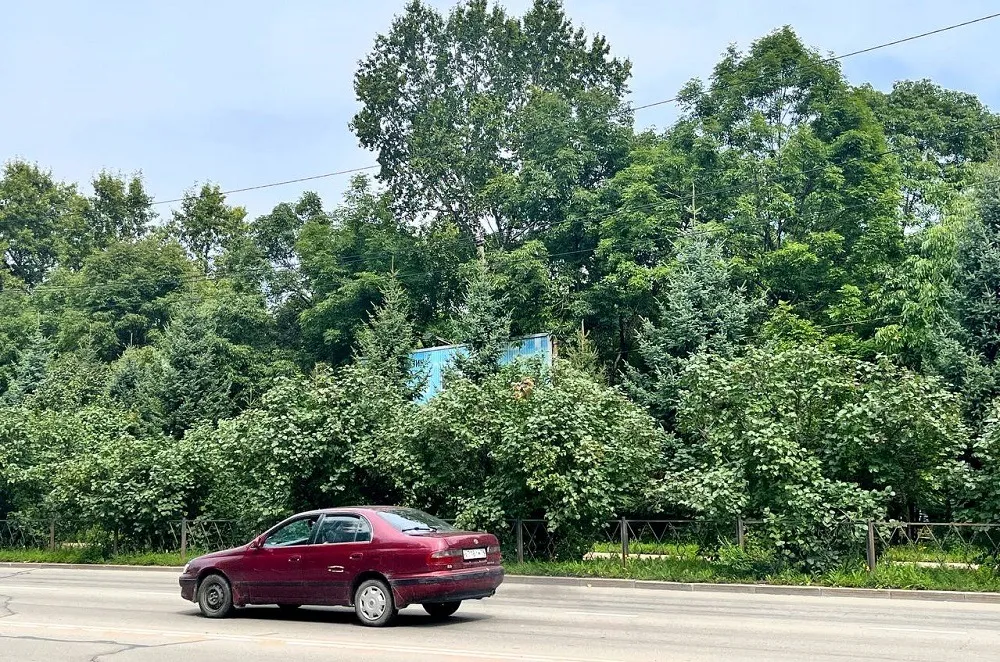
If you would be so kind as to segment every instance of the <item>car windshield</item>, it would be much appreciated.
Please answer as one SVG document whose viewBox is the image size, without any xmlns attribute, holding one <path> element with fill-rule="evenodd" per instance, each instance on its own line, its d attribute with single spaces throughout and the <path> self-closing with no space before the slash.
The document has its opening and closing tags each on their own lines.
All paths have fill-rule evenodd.
<svg viewBox="0 0 1000 662">
<path fill-rule="evenodd" d="M 443 520 L 418 510 L 403 508 L 395 508 L 378 511 L 378 515 L 397 530 L 404 533 L 418 535 L 423 533 L 441 531 L 455 531 L 455 528 Z"/>
</svg>

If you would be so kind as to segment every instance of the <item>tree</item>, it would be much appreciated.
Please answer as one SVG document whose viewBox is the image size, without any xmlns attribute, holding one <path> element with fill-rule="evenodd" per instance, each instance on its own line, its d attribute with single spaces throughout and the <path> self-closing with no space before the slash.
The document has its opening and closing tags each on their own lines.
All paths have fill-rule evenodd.
<svg viewBox="0 0 1000 662">
<path fill-rule="evenodd" d="M 465 349 L 455 355 L 454 366 L 463 376 L 477 383 L 499 370 L 502 357 L 510 343 L 511 314 L 505 296 L 499 289 L 496 278 L 482 262 L 475 262 L 470 265 L 470 274 L 466 293 L 460 313 L 455 322 L 455 336 Z"/>
<path fill-rule="evenodd" d="M 358 333 L 356 355 L 363 367 L 383 377 L 389 384 L 393 384 L 407 391 L 411 390 L 413 378 L 411 353 L 415 345 L 415 332 L 409 317 L 409 303 L 406 295 L 395 276 L 391 275 L 382 289 L 382 304 L 371 311 L 367 325 Z"/>
<path fill-rule="evenodd" d="M 86 350 L 71 352 L 54 352 L 44 338 L 40 338 L 22 365 L 19 382 L 10 394 L 9 402 L 23 406 L 29 410 L 59 412 L 75 411 L 90 406 L 100 406 L 104 404 L 105 387 L 107 383 L 108 368 L 93 352 Z"/>
<path fill-rule="evenodd" d="M 141 175 L 137 174 L 128 178 L 103 171 L 92 182 L 94 194 L 88 199 L 89 204 L 85 211 L 85 217 L 98 246 L 103 247 L 114 241 L 132 242 L 142 238 L 148 230 L 156 215 L 152 208 L 153 199 L 145 191 Z"/>
<path fill-rule="evenodd" d="M 561 356 L 571 368 L 599 383 L 607 383 L 607 378 L 596 347 L 590 338 L 582 321 L 580 328 L 567 345 L 561 348 Z"/>
<path fill-rule="evenodd" d="M 338 365 L 348 362 L 364 317 L 379 300 L 389 273 L 398 267 L 405 267 L 413 257 L 413 232 L 393 216 L 389 197 L 372 189 L 370 182 L 364 176 L 353 179 L 342 205 L 326 216 L 315 216 L 303 225 L 296 246 L 309 297 L 296 311 L 305 355 L 311 360 Z"/>
<path fill-rule="evenodd" d="M 187 431 L 201 424 L 213 425 L 235 414 L 237 409 L 233 401 L 236 372 L 228 360 L 228 343 L 218 335 L 215 321 L 201 311 L 194 310 L 177 316 L 170 324 L 158 344 L 165 364 L 161 399 L 163 403 L 166 431 L 179 439 Z"/>
<path fill-rule="evenodd" d="M 269 213 L 258 217 L 248 224 L 246 233 L 235 238 L 219 261 L 219 270 L 245 291 L 262 291 L 272 307 L 285 310 L 287 314 L 298 311 L 310 301 L 308 282 L 301 270 L 301 260 L 296 248 L 306 223 L 329 224 L 330 220 L 322 208 L 322 200 L 314 193 L 306 191 L 296 203 L 280 203 Z"/>
<path fill-rule="evenodd" d="M 53 357 L 51 343 L 37 331 L 26 341 L 20 351 L 12 351 L 16 355 L 4 365 L 3 382 L 3 391 L 0 395 L 0 403 L 7 404 L 22 402 L 35 391 L 44 378 L 48 366 Z"/>
<path fill-rule="evenodd" d="M 225 204 L 225 197 L 218 185 L 204 184 L 197 193 L 193 190 L 186 193 L 181 204 L 181 209 L 173 212 L 171 231 L 201 266 L 204 271 L 209 271 L 215 258 L 238 237 L 244 233 L 246 212 L 242 207 L 231 207 Z"/>
<path fill-rule="evenodd" d="M 945 89 L 928 80 L 896 82 L 888 95 L 866 87 L 862 88 L 876 114 L 883 124 L 889 144 L 899 159 L 903 169 L 902 212 L 911 224 L 926 224 L 936 221 L 964 183 L 974 174 L 974 165 L 987 159 L 997 127 L 997 119 L 978 98 L 971 94 Z"/>
<path fill-rule="evenodd" d="M 77 271 L 56 270 L 46 284 L 37 289 L 34 298 L 50 329 L 54 330 L 62 349 L 90 348 L 108 362 L 116 358 L 127 348 L 149 344 L 157 332 L 164 330 L 170 319 L 172 305 L 194 281 L 197 272 L 188 261 L 181 246 L 177 242 L 153 236 L 135 242 L 113 241 L 103 249 L 88 256 Z"/>
<path fill-rule="evenodd" d="M 495 280 L 495 291 L 502 292 L 506 307 L 510 312 L 509 333 L 516 337 L 536 334 L 557 332 L 567 329 L 563 319 L 569 286 L 568 279 L 553 268 L 547 249 L 541 241 L 530 241 L 512 250 L 490 253 L 488 260 L 488 269 Z"/>
<path fill-rule="evenodd" d="M 445 17 L 419 0 L 412 0 L 360 65 L 355 77 L 355 90 L 363 106 L 350 123 L 363 146 L 378 152 L 381 179 L 387 184 L 397 204 L 412 216 L 445 216 L 469 236 L 479 237 L 487 230 L 500 245 L 507 246 L 558 220 L 577 185 L 593 185 L 608 175 L 625 152 L 632 119 L 622 101 L 630 71 L 630 63 L 610 57 L 608 43 L 600 36 L 588 39 L 582 30 L 574 28 L 557 0 L 536 0 L 523 18 L 512 18 L 500 6 L 490 8 L 486 0 L 467 0 Z"/>
<path fill-rule="evenodd" d="M 714 218 L 702 199 L 693 196 L 693 173 L 708 167 L 716 148 L 710 139 L 707 146 L 680 145 L 680 134 L 685 132 L 672 130 L 665 137 L 648 133 L 638 137 L 625 165 L 602 187 L 593 193 L 581 193 L 571 214 L 573 221 L 553 229 L 546 238 L 553 255 L 563 255 L 563 270 L 574 283 L 576 298 L 574 311 L 585 319 L 604 358 L 611 363 L 611 372 L 618 375 L 634 348 L 634 341 L 643 319 L 656 317 L 656 302 L 675 257 L 675 242 L 687 231 L 703 235 L 719 234 L 721 229 L 709 223 L 697 223 Z"/>
<path fill-rule="evenodd" d="M 38 358 L 38 349 L 44 341 L 40 334 L 38 313 L 31 304 L 30 298 L 26 292 L 16 289 L 0 289 L 0 399 L 15 380 L 24 379 L 25 372 L 29 375 L 35 371 L 30 368 L 26 370 L 22 365 L 33 365 L 38 362 L 30 357 Z"/>
<path fill-rule="evenodd" d="M 681 246 L 660 298 L 660 312 L 656 318 L 644 320 L 636 345 L 636 367 L 628 367 L 626 374 L 626 384 L 636 401 L 647 406 L 656 417 L 672 426 L 681 377 L 690 358 L 702 352 L 721 357 L 733 357 L 749 337 L 750 319 L 755 309 L 744 291 L 733 287 L 729 268 L 718 244 L 697 236 Z"/>
<path fill-rule="evenodd" d="M 982 170 L 973 196 L 974 208 L 956 251 L 959 269 L 958 285 L 961 295 L 955 299 L 960 303 L 958 317 L 970 336 L 972 346 L 991 365 L 1000 357 L 1000 252 L 1000 168 L 993 166 Z"/>
<path fill-rule="evenodd" d="M 56 264 L 61 255 L 77 257 L 89 250 L 86 234 L 73 217 L 80 214 L 82 205 L 74 187 L 53 181 L 51 174 L 23 161 L 11 161 L 5 165 L 0 183 L 0 250 L 4 269 L 17 279 L 32 285 L 39 283 Z"/>
<path fill-rule="evenodd" d="M 897 215 L 900 185 L 898 163 L 888 156 L 885 136 L 864 95 L 847 84 L 836 63 L 805 47 L 788 27 L 756 40 L 745 55 L 732 48 L 715 68 L 709 86 L 693 80 L 682 93 L 688 120 L 694 123 L 696 134 L 708 135 L 719 145 L 718 161 L 726 168 L 721 187 L 707 197 L 722 196 L 726 202 L 730 249 L 744 263 L 748 279 L 760 282 L 774 301 L 785 300 L 812 314 L 830 304 L 829 294 L 848 284 L 866 290 L 881 278 L 882 267 L 897 264 L 903 254 L 903 227 Z M 711 207 L 720 203 L 702 201 Z"/>
</svg>

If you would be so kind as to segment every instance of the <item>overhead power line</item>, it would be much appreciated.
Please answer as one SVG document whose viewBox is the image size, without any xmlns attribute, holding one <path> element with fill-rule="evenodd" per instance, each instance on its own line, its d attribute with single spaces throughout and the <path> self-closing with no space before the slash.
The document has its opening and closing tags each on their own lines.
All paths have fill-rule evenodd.
<svg viewBox="0 0 1000 662">
<path fill-rule="evenodd" d="M 851 52 L 830 58 L 826 61 L 835 60 L 839 60 L 907 42 L 945 32 L 1000 17 L 1000 13 L 996 13 L 974 19 L 904 38 Z"/>
<path fill-rule="evenodd" d="M 342 175 L 356 173 L 377 168 L 377 165 L 368 165 L 370 166 L 359 167 L 321 174 L 276 182 L 247 187 L 222 191 L 221 193 L 225 195 L 269 188 L 327 178 Z M 152 205 L 161 205 L 181 202 L 186 198 L 177 198 L 166 200 L 153 202 Z"/>
<path fill-rule="evenodd" d="M 882 43 L 854 51 L 826 58 L 820 62 L 827 63 L 841 60 L 858 55 L 867 53 L 942 33 L 1000 17 L 1000 12 L 958 23 L 933 30 Z M 631 110 L 636 111 L 675 102 L 681 100 L 680 95 L 668 99 L 652 102 L 638 106 L 634 106 Z"/>
<path fill-rule="evenodd" d="M 824 62 L 836 61 L 935 35 L 1000 17 L 1000 13 L 996 13 L 950 25 L 933 30 L 882 43 L 822 60 Z M 366 171 L 378 168 L 378 165 L 369 165 L 344 170 L 252 186 L 222 191 L 222 195 L 227 195 L 282 186 L 295 183 L 299 183 Z M 672 98 L 631 107 L 633 112 L 675 102 L 680 100 L 679 95 Z M 185 198 L 172 199 L 152 202 L 153 206 L 182 202 Z"/>
</svg>

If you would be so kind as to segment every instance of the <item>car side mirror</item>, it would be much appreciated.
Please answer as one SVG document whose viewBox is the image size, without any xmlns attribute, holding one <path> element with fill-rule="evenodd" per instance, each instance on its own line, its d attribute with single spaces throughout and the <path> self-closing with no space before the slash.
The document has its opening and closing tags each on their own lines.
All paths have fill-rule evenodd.
<svg viewBox="0 0 1000 662">
<path fill-rule="evenodd" d="M 249 545 L 249 549 L 254 550 L 258 550 L 263 546 L 263 540 L 260 536 L 252 541 Z"/>
</svg>

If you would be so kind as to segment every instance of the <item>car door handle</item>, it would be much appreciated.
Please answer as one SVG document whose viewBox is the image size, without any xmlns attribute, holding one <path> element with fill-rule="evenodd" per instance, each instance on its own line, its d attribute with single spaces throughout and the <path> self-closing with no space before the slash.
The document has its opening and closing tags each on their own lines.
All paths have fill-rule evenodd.
<svg viewBox="0 0 1000 662">
<path fill-rule="evenodd" d="M 301 556 L 297 555 L 293 556 L 290 556 L 287 560 L 292 563 L 298 562 L 301 560 Z"/>
<path fill-rule="evenodd" d="M 352 553 L 349 558 L 352 560 L 359 560 L 363 558 L 363 554 L 361 553 Z"/>
<path fill-rule="evenodd" d="M 328 566 L 328 571 L 332 573 L 340 573 L 344 572 L 344 567 L 342 566 Z"/>
</svg>

